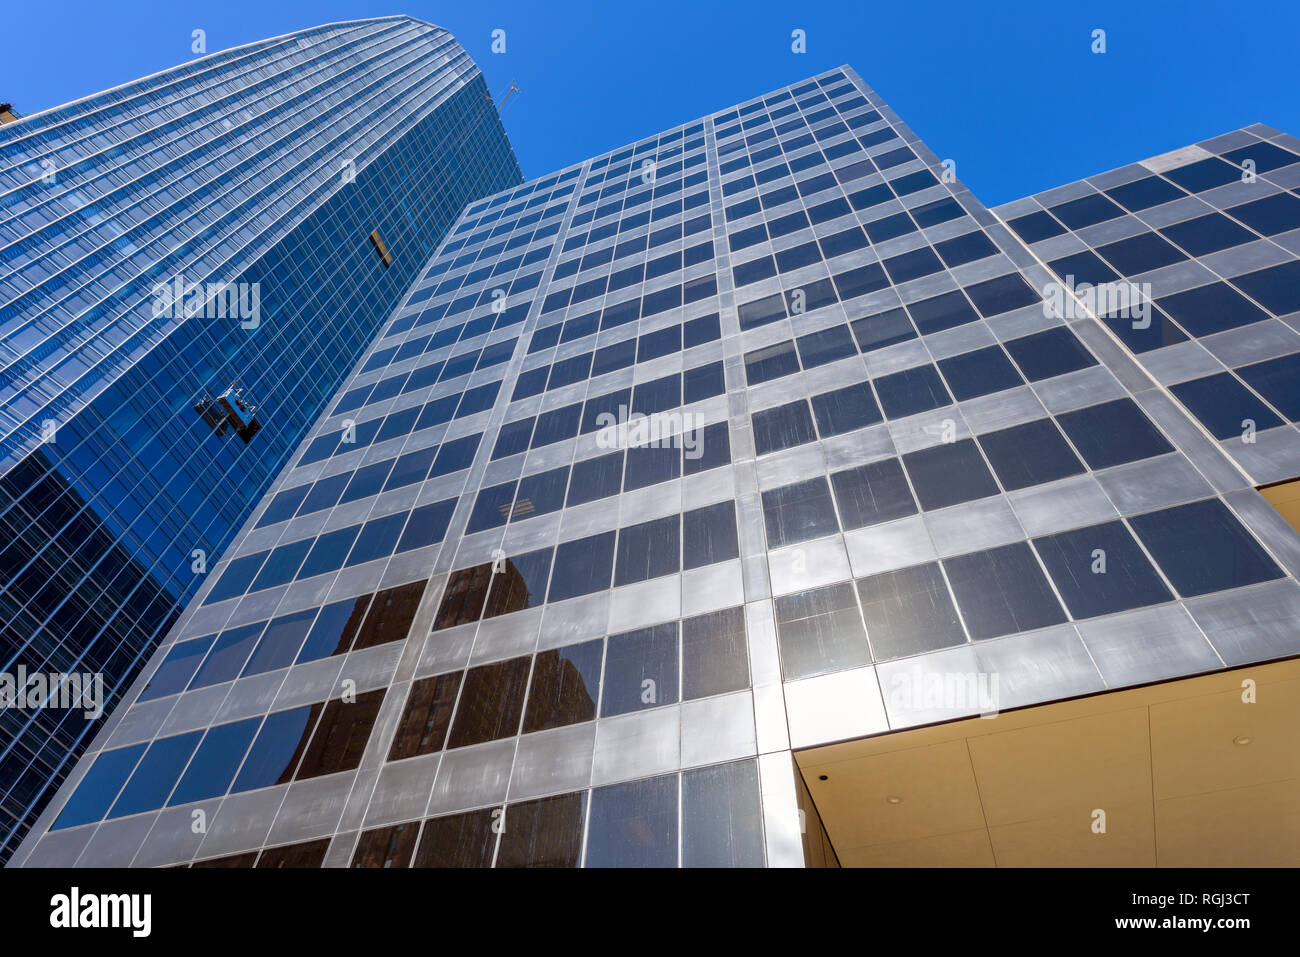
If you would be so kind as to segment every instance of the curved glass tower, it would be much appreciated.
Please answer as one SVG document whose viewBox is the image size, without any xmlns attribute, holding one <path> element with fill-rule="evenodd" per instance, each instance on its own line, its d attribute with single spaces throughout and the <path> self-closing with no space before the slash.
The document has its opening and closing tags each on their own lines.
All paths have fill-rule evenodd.
<svg viewBox="0 0 1300 957">
<path fill-rule="evenodd" d="M 325 25 L 218 53 L 0 128 L 0 670 L 18 680 L 29 674 L 103 675 L 103 709 L 109 709 L 193 593 L 466 203 L 521 181 L 520 171 L 478 67 L 448 31 L 406 16 Z M 84 746 L 95 724 L 85 710 L 28 700 L 0 711 L 0 859 L 7 857 Z"/>
</svg>

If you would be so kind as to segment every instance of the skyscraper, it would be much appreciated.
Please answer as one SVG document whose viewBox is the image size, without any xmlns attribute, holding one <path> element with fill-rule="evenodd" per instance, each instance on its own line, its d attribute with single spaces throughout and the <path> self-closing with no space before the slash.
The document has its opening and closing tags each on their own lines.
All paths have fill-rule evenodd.
<svg viewBox="0 0 1300 957">
<path fill-rule="evenodd" d="M 1300 537 L 1193 417 L 1115 322 L 1180 311 L 1163 279 L 1114 290 L 1115 316 L 1043 264 L 1020 216 L 1083 230 L 1068 201 L 1141 180 L 1179 202 L 1221 195 L 1179 186 L 1172 162 L 1127 170 L 1044 202 L 1015 203 L 1009 231 L 847 66 L 471 204 L 204 586 L 18 855 L 23 864 L 251 866 L 784 866 L 891 863 L 1139 863 L 1193 830 L 1204 853 L 1235 853 L 1203 832 L 1227 807 L 1283 816 L 1296 795 L 1296 766 L 1286 750 L 1300 644 Z M 1254 198 L 1290 208 L 1300 141 L 1254 127 L 1209 145 L 1223 190 L 1257 157 Z M 1291 342 L 1294 287 L 1242 280 L 1272 343 Z M 1294 258 L 1294 235 L 1255 230 L 1231 277 Z M 1055 256 L 1137 235 L 1150 220 L 1135 218 L 1113 236 L 1080 231 L 1050 249 Z M 1245 839 L 1294 852 L 1267 823 Z M 1183 247 L 1182 289 L 1208 253 Z M 1239 358 L 1286 352 L 1242 340 Z M 1282 427 L 1256 411 L 1252 439 Z M 1282 419 L 1285 405 L 1261 384 L 1255 392 Z M 1215 331 L 1187 318 L 1187 341 Z"/>
<path fill-rule="evenodd" d="M 447 31 L 410 18 L 392 17 L 323 26 L 217 53 L 82 100 L 0 125 L 0 529 L 0 667 L 5 673 L 103 675 L 104 707 L 112 707 L 192 594 L 467 201 L 520 182 L 520 172 L 479 69 Z M 80 708 L 36 706 L 0 710 L 0 857 L 8 855 L 80 752 L 94 726 Z"/>
</svg>

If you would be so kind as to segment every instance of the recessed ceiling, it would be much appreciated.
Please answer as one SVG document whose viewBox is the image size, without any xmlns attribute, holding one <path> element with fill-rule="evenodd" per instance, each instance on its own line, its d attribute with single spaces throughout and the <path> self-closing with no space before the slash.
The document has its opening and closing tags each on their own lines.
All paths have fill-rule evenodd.
<svg viewBox="0 0 1300 957">
<path fill-rule="evenodd" d="M 1300 863 L 1300 658 L 975 718 L 799 751 L 795 757 L 818 815 L 842 866 L 1293 866 Z"/>
</svg>

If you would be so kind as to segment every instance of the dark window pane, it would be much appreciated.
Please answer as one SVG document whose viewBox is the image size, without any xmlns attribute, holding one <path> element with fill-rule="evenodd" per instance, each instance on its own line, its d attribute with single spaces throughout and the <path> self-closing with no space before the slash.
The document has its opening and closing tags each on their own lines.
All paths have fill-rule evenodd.
<svg viewBox="0 0 1300 957">
<path fill-rule="evenodd" d="M 502 868 L 573 868 L 578 866 L 581 852 L 587 792 L 578 792 L 512 804 L 505 809 L 505 820 L 495 866 Z"/>
<path fill-rule="evenodd" d="M 654 778 L 597 788 L 592 790 L 585 867 L 675 867 L 678 863 L 678 779 L 676 773 Z"/>
<path fill-rule="evenodd" d="M 112 807 L 109 817 L 119 817 L 159 809 L 169 795 L 202 737 L 202 731 L 194 731 L 186 734 L 157 739 L 152 742 L 131 778 Z"/>
<path fill-rule="evenodd" d="M 231 680 L 238 676 L 252 651 L 263 629 L 264 623 L 260 622 L 251 625 L 230 629 L 221 633 L 188 688 L 193 689 L 217 684 Z"/>
<path fill-rule="evenodd" d="M 599 695 L 604 641 L 598 639 L 580 644 L 539 652 L 535 658 L 523 728 L 524 734 L 596 719 L 596 701 Z"/>
<path fill-rule="evenodd" d="M 1118 521 L 1034 539 L 1034 545 L 1074 619 L 1094 617 L 1167 601 L 1173 597 L 1124 525 Z"/>
<path fill-rule="evenodd" d="M 491 866 L 496 845 L 498 812 L 494 808 L 469 812 L 430 819 L 424 822 L 414 866 L 420 868 L 485 868 Z"/>
<path fill-rule="evenodd" d="M 738 548 L 734 502 L 726 501 L 686 512 L 682 517 L 683 531 L 683 568 L 687 570 L 733 559 L 738 556 Z"/>
<path fill-rule="evenodd" d="M 678 702 L 678 626 L 676 621 L 609 637 L 607 643 L 602 691 L 601 716 L 606 717 Z"/>
<path fill-rule="evenodd" d="M 454 571 L 449 578 L 434 624 L 435 630 L 478 621 L 481 616 L 486 595 L 492 574 L 493 566 L 490 562 Z"/>
<path fill-rule="evenodd" d="M 873 525 L 914 514 L 917 510 L 899 459 L 892 458 L 832 474 L 831 480 L 843 528 L 847 530 Z"/>
<path fill-rule="evenodd" d="M 865 382 L 813 396 L 812 403 L 818 430 L 823 438 L 856 430 L 882 421 L 883 417 L 876 403 L 874 395 L 869 384 Z"/>
<path fill-rule="evenodd" d="M 682 698 L 689 700 L 737 691 L 749 687 L 746 633 L 743 607 L 736 607 L 686 619 L 682 623 Z"/>
<path fill-rule="evenodd" d="M 1155 428 L 1132 399 L 1124 398 L 1067 413 L 1057 416 L 1057 421 L 1091 469 L 1099 469 L 1172 451 L 1173 447 Z"/>
<path fill-rule="evenodd" d="M 749 384 L 753 385 L 797 372 L 800 368 L 793 341 L 788 341 L 779 344 L 752 351 L 745 355 L 746 378 Z"/>
<path fill-rule="evenodd" d="M 952 400 L 933 365 L 924 365 L 883 376 L 873 381 L 886 416 L 892 420 L 951 404 Z"/>
<path fill-rule="evenodd" d="M 408 822 L 401 824 L 362 831 L 350 865 L 354 868 L 404 868 L 410 866 L 419 829 L 419 822 Z"/>
<path fill-rule="evenodd" d="M 671 516 L 622 528 L 618 534 L 617 560 L 615 565 L 614 586 L 619 586 L 647 580 L 678 572 L 680 568 L 680 515 Z"/>
<path fill-rule="evenodd" d="M 1105 195 L 1095 193 L 1050 208 L 1051 213 L 1069 228 L 1076 230 L 1123 215 L 1123 210 L 1110 201 Z"/>
<path fill-rule="evenodd" d="M 285 783 L 291 780 L 323 705 L 319 703 L 272 713 L 266 719 L 234 783 L 232 791 L 237 793 Z"/>
<path fill-rule="evenodd" d="M 1107 194 L 1131 212 L 1135 212 L 1168 202 L 1186 195 L 1182 190 L 1158 176 L 1148 176 L 1141 179 L 1107 190 Z"/>
<path fill-rule="evenodd" d="M 1216 212 L 1190 220 L 1164 227 L 1160 232 L 1193 256 L 1198 257 L 1252 241 L 1258 237 L 1221 213 Z"/>
<path fill-rule="evenodd" d="M 823 476 L 807 481 L 763 492 L 762 500 L 768 544 L 768 548 L 777 548 L 816 538 L 839 531 L 827 481 Z"/>
<path fill-rule="evenodd" d="M 1183 260 L 1188 257 L 1155 233 L 1144 233 L 1101 246 L 1097 251 L 1124 276 L 1135 276 Z"/>
<path fill-rule="evenodd" d="M 390 588 L 376 593 L 354 643 L 353 650 L 364 649 L 386 643 L 405 640 L 423 595 L 427 580 L 416 582 Z"/>
<path fill-rule="evenodd" d="M 966 638 L 938 563 L 930 563 L 858 579 L 857 587 L 873 659 L 879 661 L 908 656 L 965 643 Z"/>
<path fill-rule="evenodd" d="M 317 609 L 311 609 L 280 617 L 270 621 L 256 648 L 244 668 L 241 676 L 263 673 L 286 667 L 293 663 L 309 631 L 317 613 Z"/>
<path fill-rule="evenodd" d="M 664 444 L 660 445 L 634 446 L 627 450 L 624 481 L 624 491 L 630 491 L 673 479 L 680 476 L 682 459 L 681 450 L 672 445 Z"/>
<path fill-rule="evenodd" d="M 530 656 L 521 657 L 470 668 L 465 673 L 462 691 L 447 744 L 448 750 L 512 736 L 518 733 L 531 661 Z"/>
<path fill-rule="evenodd" d="M 921 334 L 926 335 L 975 321 L 980 318 L 961 291 L 952 291 L 935 297 L 909 304 L 907 309 Z"/>
<path fill-rule="evenodd" d="M 686 771 L 682 776 L 682 867 L 721 867 L 750 868 L 762 867 L 764 862 L 762 821 L 756 761 L 748 760 Z"/>
<path fill-rule="evenodd" d="M 963 440 L 905 454 L 902 459 L 923 510 L 936 509 L 997 494 L 999 489 L 972 438 Z"/>
<path fill-rule="evenodd" d="M 683 459 L 683 475 L 692 475 L 727 464 L 731 462 L 728 422 L 719 422 L 701 429 L 693 429 L 684 434 Z"/>
<path fill-rule="evenodd" d="M 1034 243 L 1064 233 L 1065 229 L 1045 211 L 1039 211 L 1009 220 L 1008 225 L 1025 243 Z"/>
<path fill-rule="evenodd" d="M 1199 337 L 1263 320 L 1267 314 L 1223 282 L 1216 282 L 1187 291 L 1157 299 L 1157 305 L 1194 336 Z"/>
<path fill-rule="evenodd" d="M 490 618 L 540 605 L 544 599 L 552 563 L 553 548 L 547 547 L 521 555 L 505 558 L 494 564 L 491 586 L 483 613 L 483 618 Z"/>
<path fill-rule="evenodd" d="M 1010 491 L 1048 482 L 1084 472 L 1084 467 L 1051 419 L 1042 419 L 979 436 L 978 440 L 1004 489 Z"/>
<path fill-rule="evenodd" d="M 877 314 L 854 320 L 850 325 L 860 351 L 867 352 L 900 342 L 915 338 L 917 334 L 905 310 L 900 307 Z"/>
<path fill-rule="evenodd" d="M 1236 371 L 1248 384 L 1292 421 L 1300 420 L 1300 352 L 1240 368 Z"/>
<path fill-rule="evenodd" d="M 973 639 L 987 639 L 1010 633 L 1033 630 L 1066 621 L 1066 617 L 1026 542 L 944 560 L 943 564 L 968 631 Z"/>
<path fill-rule="evenodd" d="M 978 350 L 939 360 L 938 365 L 954 397 L 960 401 L 1000 391 L 1021 385 L 1025 382 L 999 346 L 990 346 Z"/>
<path fill-rule="evenodd" d="M 800 399 L 795 402 L 754 413 L 752 419 L 756 454 L 761 455 L 814 441 L 817 437 L 807 400 Z"/>
<path fill-rule="evenodd" d="M 148 746 L 141 743 L 133 746 L 104 752 L 99 755 L 64 807 L 53 825 L 54 829 L 77 826 L 101 820 Z"/>
<path fill-rule="evenodd" d="M 569 476 L 569 466 L 563 466 L 559 468 L 528 476 L 520 480 L 511 515 L 512 521 L 548 513 L 562 508 Z"/>
<path fill-rule="evenodd" d="M 226 793 L 261 723 L 261 717 L 256 717 L 209 728 L 169 801 L 170 807 L 220 796 Z"/>
<path fill-rule="evenodd" d="M 463 672 L 455 672 L 424 678 L 413 682 L 387 758 L 391 761 L 440 751 L 444 746 Z"/>
<path fill-rule="evenodd" d="M 1060 326 L 1007 342 L 1006 348 L 1027 378 L 1033 381 L 1060 375 L 1098 364 L 1096 360 L 1067 328 Z"/>
<path fill-rule="evenodd" d="M 371 596 L 367 595 L 334 603 L 323 607 L 297 657 L 299 663 L 328 657 L 348 651 L 357 632 L 363 621 Z"/>
<path fill-rule="evenodd" d="M 1300 262 L 1294 260 L 1231 279 L 1232 283 L 1278 316 L 1283 316 L 1300 310 Z"/>
<path fill-rule="evenodd" d="M 332 700 L 326 706 L 296 776 L 305 779 L 358 768 L 387 689 L 380 688 L 357 695 L 354 701 Z"/>
<path fill-rule="evenodd" d="M 869 664 L 871 657 L 853 587 L 846 582 L 775 599 L 775 607 L 783 676 L 787 680 L 844 670 Z"/>
<path fill-rule="evenodd" d="M 1019 274 L 1013 273 L 966 287 L 964 290 L 981 314 L 986 318 L 1028 305 L 1041 302 L 1040 297 Z"/>
<path fill-rule="evenodd" d="M 329 837 L 313 841 L 263 850 L 255 867 L 259 869 L 310 868 L 321 868 L 331 842 Z"/>
<path fill-rule="evenodd" d="M 1181 596 L 1189 597 L 1281 577 L 1283 573 L 1258 543 L 1223 503 L 1216 498 L 1133 517 L 1130 521 L 1133 529 Z"/>
<path fill-rule="evenodd" d="M 574 463 L 565 507 L 571 507 L 619 493 L 622 481 L 624 452 L 616 451 L 599 457 Z"/>
<path fill-rule="evenodd" d="M 1205 426 L 1216 438 L 1224 439 L 1242 436 L 1249 424 L 1259 431 L 1283 424 L 1281 419 L 1229 372 L 1222 373 L 1171 386 L 1170 390 Z"/>
<path fill-rule="evenodd" d="M 554 567 L 547 600 L 553 602 L 602 590 L 609 587 L 614 557 L 615 533 L 611 531 L 575 541 L 562 543 L 557 547 Z"/>
<path fill-rule="evenodd" d="M 824 330 L 799 337 L 796 341 L 801 362 L 806 370 L 858 353 L 847 326 L 838 325 Z"/>
</svg>

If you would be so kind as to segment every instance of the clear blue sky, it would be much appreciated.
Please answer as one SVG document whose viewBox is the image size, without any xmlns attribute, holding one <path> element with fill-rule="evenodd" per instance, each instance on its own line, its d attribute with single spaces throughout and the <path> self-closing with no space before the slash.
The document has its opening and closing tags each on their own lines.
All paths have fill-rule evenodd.
<svg viewBox="0 0 1300 957">
<path fill-rule="evenodd" d="M 1010 3 L 936 0 L 829 2 L 682 0 L 455 0 L 436 4 L 427 0 L 129 0 L 64 2 L 39 0 L 7 4 L 0 95 L 26 113 L 48 108 L 190 59 L 191 30 L 205 28 L 210 52 L 320 23 L 402 12 L 450 28 L 484 70 L 498 99 L 515 79 L 521 88 L 502 114 L 527 178 L 536 176 L 843 63 L 853 66 L 940 156 L 957 160 L 957 175 L 991 206 L 1259 121 L 1300 136 L 1300 81 L 1296 66 L 1300 2 L 1209 3 L 1204 0 Z M 507 31 L 507 53 L 492 55 L 489 36 L 496 27 Z M 1096 28 L 1106 29 L 1107 53 L 1092 54 L 1090 34 Z M 806 30 L 807 53 L 791 53 L 791 30 Z"/>
</svg>

